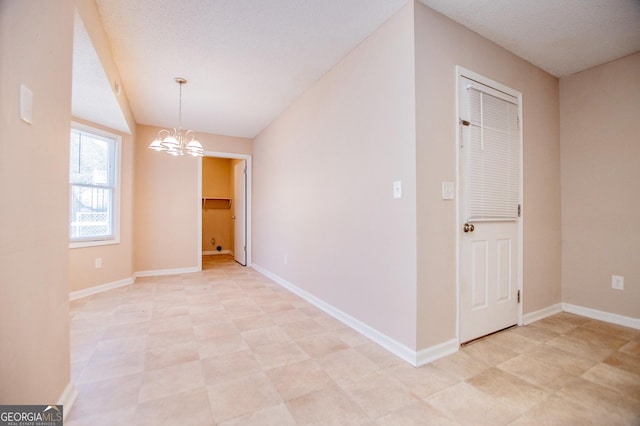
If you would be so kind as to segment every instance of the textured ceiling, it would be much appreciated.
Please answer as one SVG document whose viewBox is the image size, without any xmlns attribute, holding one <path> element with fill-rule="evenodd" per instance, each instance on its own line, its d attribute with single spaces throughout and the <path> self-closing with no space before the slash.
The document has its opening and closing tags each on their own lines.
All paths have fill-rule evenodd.
<svg viewBox="0 0 640 426">
<path fill-rule="evenodd" d="M 253 138 L 298 96 L 358 44 L 405 4 L 405 0 L 212 0 L 97 0 L 98 7 L 137 123 L 164 126 L 178 126 L 178 86 L 172 79 L 178 76 L 186 78 L 189 83 L 183 87 L 183 127 L 200 131 Z"/>
<path fill-rule="evenodd" d="M 78 13 L 76 13 L 74 19 L 74 42 L 73 65 L 72 94 L 72 116 L 78 118 L 103 125 L 112 129 L 121 131 L 125 133 L 131 133 L 125 118 L 116 99 L 98 56 L 87 32 Z"/>
<path fill-rule="evenodd" d="M 179 76 L 190 80 L 183 88 L 183 127 L 197 131 L 253 138 L 306 89 L 409 0 L 96 0 L 131 107 L 138 123 L 165 127 L 178 125 L 178 86 L 172 79 Z M 640 0 L 419 0 L 556 76 L 577 72 L 640 50 Z M 90 110 L 87 99 L 106 99 L 94 102 L 92 114 L 104 120 L 91 120 L 103 125 L 112 113 L 118 122 L 117 113 L 101 111 L 108 103 L 108 93 L 101 98 L 94 92 L 100 87 L 114 96 L 106 78 L 100 86 L 98 72 L 92 78 L 90 70 L 97 63 L 78 57 L 92 54 L 79 43 L 74 56 L 74 109 L 80 104 Z"/>
<path fill-rule="evenodd" d="M 431 0 L 419 0 L 424 4 L 440 12 L 557 77 L 574 73 L 640 51 L 640 0 Z"/>
</svg>

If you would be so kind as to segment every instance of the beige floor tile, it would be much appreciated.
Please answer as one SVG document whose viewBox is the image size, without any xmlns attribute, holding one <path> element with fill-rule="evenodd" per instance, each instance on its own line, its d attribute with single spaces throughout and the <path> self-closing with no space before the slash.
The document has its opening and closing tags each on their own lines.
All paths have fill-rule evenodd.
<svg viewBox="0 0 640 426">
<path fill-rule="evenodd" d="M 135 419 L 136 426 L 177 425 L 188 425 L 197 426 L 214 424 L 212 416 L 207 392 L 205 388 L 181 393 L 165 398 L 153 400 L 142 403 L 137 407 Z"/>
<path fill-rule="evenodd" d="M 344 385 L 343 388 L 358 405 L 372 418 L 378 418 L 392 412 L 410 405 L 420 400 L 410 392 L 411 391 L 398 380 L 385 373 L 378 372 L 370 375 L 356 382 Z"/>
<path fill-rule="evenodd" d="M 143 377 L 142 373 L 118 378 L 83 384 L 75 384 L 79 395 L 69 415 L 69 419 L 78 419 L 96 415 L 101 413 L 130 408 L 135 407 L 137 403 L 139 390 L 142 384 Z"/>
<path fill-rule="evenodd" d="M 596 320 L 589 320 L 582 324 L 582 327 L 588 328 L 605 334 L 615 336 L 621 338 L 625 340 L 633 340 L 640 341 L 640 330 L 635 329 L 605 322 Z"/>
<path fill-rule="evenodd" d="M 64 421 L 64 426 L 112 426 L 116 424 L 127 425 L 131 425 L 135 424 L 135 416 L 137 407 L 135 404 L 109 411 L 96 412 L 93 414 L 77 418 L 75 408 L 73 409 L 71 414 Z"/>
<path fill-rule="evenodd" d="M 548 364 L 561 368 L 565 372 L 571 375 L 578 376 L 583 373 L 596 364 L 596 361 L 590 360 L 567 352 L 549 345 L 541 345 L 526 354 Z"/>
<path fill-rule="evenodd" d="M 218 423 L 262 409 L 282 402 L 282 400 L 274 387 L 264 373 L 258 373 L 253 375 L 207 387 L 209 398 L 214 420 Z"/>
<path fill-rule="evenodd" d="M 628 397 L 606 387 L 581 378 L 576 378 L 561 389 L 557 393 L 559 397 L 569 400 L 589 411 L 591 418 L 597 421 L 601 424 L 631 424 L 640 422 L 640 404 L 634 399 Z"/>
<path fill-rule="evenodd" d="M 220 423 L 220 426 L 294 426 L 296 425 L 295 421 L 284 403 L 281 403 L 276 405 L 270 406 L 230 420 Z"/>
<path fill-rule="evenodd" d="M 377 420 L 380 425 L 407 426 L 418 426 L 422 425 L 443 426 L 454 426 L 459 424 L 449 418 L 429 404 L 425 402 L 417 402 L 408 406 L 390 413 Z"/>
<path fill-rule="evenodd" d="M 201 360 L 206 385 L 214 385 L 246 376 L 258 373 L 262 371 L 261 367 L 250 350 L 242 350 L 232 353 L 206 358 Z"/>
<path fill-rule="evenodd" d="M 335 385 L 333 381 L 318 364 L 316 361 L 309 359 L 307 360 L 278 367 L 266 371 L 267 375 L 284 400 L 293 399 L 324 388 Z"/>
<path fill-rule="evenodd" d="M 303 396 L 289 401 L 288 400 L 287 405 L 297 425 L 334 425 L 338 426 L 345 425 L 362 425 L 371 421 L 364 411 L 343 391 L 339 387 L 333 386 Z"/>
<path fill-rule="evenodd" d="M 520 355 L 498 365 L 497 368 L 507 373 L 511 374 L 548 391 L 554 391 L 562 386 L 575 377 L 575 376 L 566 372 L 561 368 L 544 362 L 528 355 Z"/>
<path fill-rule="evenodd" d="M 514 352 L 523 353 L 531 350 L 542 343 L 535 340 L 522 336 L 517 327 L 511 329 L 492 335 L 488 337 L 491 343 L 497 345 Z M 532 332 L 528 334 L 534 334 Z"/>
<path fill-rule="evenodd" d="M 357 332 L 249 268 L 240 267 L 229 255 L 203 257 L 204 273 L 139 278 L 135 284 L 70 302 L 71 376 L 80 395 L 64 424 L 78 425 L 125 424 L 223 424 L 227 425 L 352 424 L 372 425 L 437 424 L 498 424 L 537 425 L 640 424 L 640 331 L 565 313 L 556 314 L 525 327 L 513 328 L 478 341 L 449 356 L 419 368 L 412 367 Z"/>
<path fill-rule="evenodd" d="M 623 346 L 619 349 L 619 351 L 627 354 L 630 355 L 640 358 L 640 342 L 634 341 L 629 341 Z"/>
<path fill-rule="evenodd" d="M 201 359 L 235 352 L 248 349 L 248 346 L 240 334 L 233 334 L 197 341 L 199 354 Z"/>
<path fill-rule="evenodd" d="M 357 352 L 363 355 L 367 358 L 375 363 L 379 368 L 388 368 L 406 363 L 407 362 L 389 352 L 381 346 L 371 341 L 353 348 Z"/>
<path fill-rule="evenodd" d="M 562 335 L 545 343 L 546 344 L 581 357 L 587 358 L 598 362 L 603 360 L 611 354 L 613 350 L 593 343 L 587 340 L 583 340 L 582 338 L 565 335 Z"/>
<path fill-rule="evenodd" d="M 141 402 L 162 398 L 184 392 L 202 388 L 205 386 L 204 373 L 200 361 L 192 361 L 152 371 L 145 372 L 142 385 L 139 394 L 138 401 Z"/>
<path fill-rule="evenodd" d="M 235 324 L 229 321 L 230 322 L 208 323 L 204 323 L 198 324 L 193 326 L 193 332 L 196 339 L 200 340 L 204 340 L 212 338 L 237 334 L 240 332 L 235 326 Z"/>
<path fill-rule="evenodd" d="M 77 381 L 78 384 L 100 381 L 120 377 L 126 376 L 144 371 L 145 352 L 134 352 L 132 353 L 114 354 L 107 358 L 97 359 L 92 359 L 87 364 L 83 370 Z"/>
<path fill-rule="evenodd" d="M 234 324 L 239 331 L 244 331 L 261 328 L 274 326 L 275 324 L 270 315 L 262 314 L 248 317 L 240 318 L 233 320 Z"/>
<path fill-rule="evenodd" d="M 580 326 L 565 334 L 567 336 L 590 342 L 591 344 L 601 346 L 608 349 L 616 350 L 623 346 L 627 343 L 627 340 L 616 336 L 616 335 L 605 333 L 581 326 Z"/>
<path fill-rule="evenodd" d="M 261 345 L 279 343 L 286 343 L 291 341 L 291 337 L 283 330 L 278 326 L 269 327 L 249 330 L 240 333 L 249 346 L 253 347 Z"/>
<path fill-rule="evenodd" d="M 602 362 L 606 364 L 610 365 L 637 375 L 640 375 L 640 358 L 628 354 L 623 352 L 614 352 Z"/>
<path fill-rule="evenodd" d="M 146 352 L 145 367 L 145 371 L 150 371 L 198 360 L 199 356 L 196 343 L 193 341 L 185 341 L 187 342 L 180 343 L 170 346 L 151 349 Z"/>
<path fill-rule="evenodd" d="M 594 383 L 602 385 L 619 392 L 623 395 L 636 399 L 640 403 L 640 376 L 603 363 L 598 363 L 582 375 L 581 378 L 588 380 Z"/>
<path fill-rule="evenodd" d="M 310 358 L 308 354 L 304 351 L 296 344 L 292 342 L 285 343 L 278 343 L 258 346 L 252 349 L 254 355 L 260 365 L 266 370 L 277 367 L 305 360 Z"/>
<path fill-rule="evenodd" d="M 446 388 L 456 384 L 461 381 L 449 375 L 440 369 L 430 364 L 425 365 L 417 368 L 406 364 L 402 364 L 388 370 L 388 373 L 399 380 L 407 386 L 418 398 L 425 399 L 438 392 Z"/>
<path fill-rule="evenodd" d="M 523 413 L 544 399 L 549 394 L 545 390 L 519 378 L 496 368 L 491 368 L 467 380 L 467 382 L 479 390 L 508 406 L 515 408 L 521 413 Z"/>
<path fill-rule="evenodd" d="M 428 398 L 427 402 L 437 409 L 456 421 L 462 424 L 485 425 L 494 425 L 507 424 L 511 421 L 515 420 L 520 414 L 517 408 L 511 407 L 496 399 L 482 392 L 471 385 L 464 382 L 460 382 Z"/>
<path fill-rule="evenodd" d="M 282 330 L 286 332 L 289 337 L 293 339 L 297 339 L 302 338 L 308 336 L 315 335 L 327 331 L 324 327 L 314 320 L 309 318 L 304 320 L 299 321 L 295 321 L 283 324 L 280 326 Z"/>
<path fill-rule="evenodd" d="M 518 355 L 518 353 L 492 343 L 487 339 L 482 339 L 474 342 L 461 348 L 461 351 L 485 363 L 490 366 L 495 366 L 505 361 Z"/>
<path fill-rule="evenodd" d="M 462 351 L 459 351 L 453 354 L 435 361 L 431 364 L 451 376 L 460 380 L 465 380 L 476 375 L 491 367 L 482 361 L 473 357 Z"/>
<path fill-rule="evenodd" d="M 334 352 L 350 348 L 349 346 L 343 342 L 340 338 L 333 333 L 323 333 L 298 339 L 295 341 L 302 349 L 312 357 L 319 358 Z"/>
<path fill-rule="evenodd" d="M 339 385 L 352 383 L 360 380 L 374 372 L 380 369 L 375 363 L 353 349 L 347 349 L 333 352 L 317 360 L 322 367 L 323 367 L 327 374 Z"/>
</svg>

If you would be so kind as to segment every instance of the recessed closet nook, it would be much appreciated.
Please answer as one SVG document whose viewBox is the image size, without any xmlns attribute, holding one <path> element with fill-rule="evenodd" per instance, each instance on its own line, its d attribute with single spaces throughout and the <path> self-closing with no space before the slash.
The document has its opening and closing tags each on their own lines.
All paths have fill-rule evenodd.
<svg viewBox="0 0 640 426">
<path fill-rule="evenodd" d="M 202 170 L 202 255 L 221 254 L 232 254 L 234 250 L 234 240 L 233 199 L 234 189 L 233 168 L 235 164 L 241 161 L 236 159 L 209 157 L 203 157 Z"/>
</svg>

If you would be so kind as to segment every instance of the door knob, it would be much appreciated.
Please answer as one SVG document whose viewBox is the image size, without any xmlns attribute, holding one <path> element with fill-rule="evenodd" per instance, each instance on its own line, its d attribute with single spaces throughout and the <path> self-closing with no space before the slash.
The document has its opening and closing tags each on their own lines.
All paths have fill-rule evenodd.
<svg viewBox="0 0 640 426">
<path fill-rule="evenodd" d="M 473 232 L 475 228 L 473 224 L 465 223 L 463 227 L 464 233 Z"/>
</svg>

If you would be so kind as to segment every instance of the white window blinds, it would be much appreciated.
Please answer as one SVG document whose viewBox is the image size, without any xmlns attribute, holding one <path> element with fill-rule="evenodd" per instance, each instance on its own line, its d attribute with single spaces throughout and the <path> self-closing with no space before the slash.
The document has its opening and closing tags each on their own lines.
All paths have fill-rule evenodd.
<svg viewBox="0 0 640 426">
<path fill-rule="evenodd" d="M 467 209 L 468 221 L 486 221 L 517 220 L 518 216 L 520 163 L 520 151 L 517 100 L 501 93 L 494 93 L 490 89 L 484 90 L 483 86 L 473 84 L 466 87 L 470 121 L 470 141 L 466 144 L 467 180 Z"/>
</svg>

